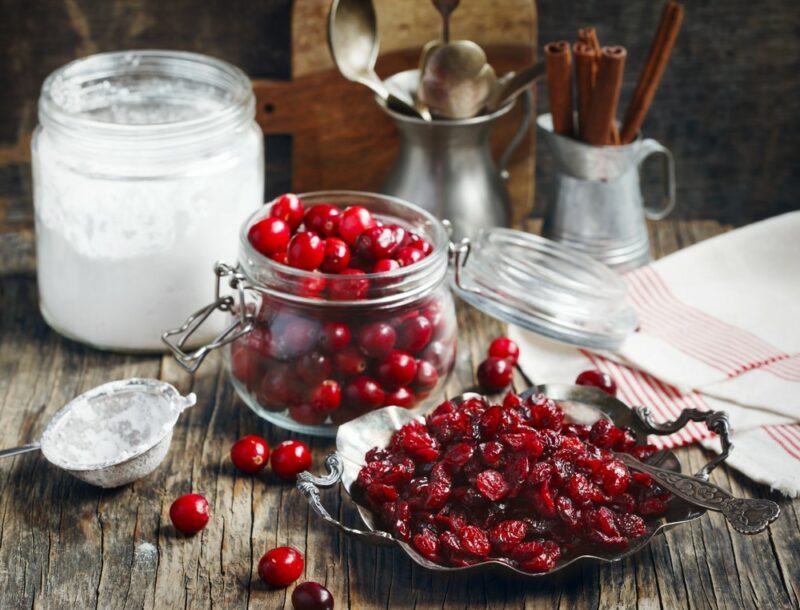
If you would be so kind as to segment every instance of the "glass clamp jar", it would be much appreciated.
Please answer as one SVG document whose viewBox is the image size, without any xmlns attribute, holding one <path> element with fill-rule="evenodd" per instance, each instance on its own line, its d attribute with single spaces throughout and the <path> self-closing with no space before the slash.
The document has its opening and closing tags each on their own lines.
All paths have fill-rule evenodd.
<svg viewBox="0 0 800 610">
<path fill-rule="evenodd" d="M 203 55 L 174 51 L 146 50 L 104 53 L 76 60 L 56 70 L 44 82 L 39 100 L 39 124 L 32 140 L 32 153 L 38 282 L 41 312 L 50 326 L 65 336 L 102 348 L 130 351 L 162 350 L 161 331 L 180 322 L 180 313 L 195 308 L 207 299 L 207 271 L 214 261 L 235 256 L 237 235 L 242 219 L 262 204 L 264 184 L 263 134 L 255 121 L 255 99 L 250 81 L 241 70 L 225 62 Z M 214 316 L 195 340 L 207 340 L 224 324 L 224 316 Z"/>
<path fill-rule="evenodd" d="M 303 271 L 276 262 L 258 253 L 247 238 L 250 227 L 269 214 L 270 204 L 250 217 L 241 228 L 238 265 L 216 264 L 217 285 L 214 301 L 188 318 L 182 326 L 161 335 L 181 365 L 193 373 L 212 349 L 225 347 L 224 357 L 234 386 L 247 405 L 260 416 L 284 428 L 316 435 L 335 436 L 336 426 L 369 411 L 392 404 L 421 411 L 438 402 L 455 361 L 457 327 L 453 293 L 490 315 L 560 340 L 586 346 L 612 348 L 636 326 L 635 315 L 625 299 L 625 286 L 617 274 L 591 258 L 534 235 L 507 229 L 489 229 L 471 240 L 451 243 L 447 225 L 416 205 L 388 196 L 360 192 L 334 191 L 298 195 L 307 207 L 323 202 L 341 207 L 356 205 L 367 207 L 376 219 L 414 230 L 434 246 L 430 255 L 415 264 L 386 272 L 352 276 Z M 381 368 L 388 352 L 397 347 L 411 354 L 416 364 L 415 377 L 402 387 L 385 383 Z M 184 348 L 214 310 L 226 311 L 233 319 L 213 340 L 194 350 Z M 341 402 L 328 412 L 318 401 L 323 386 L 335 384 L 341 392 Z"/>
</svg>

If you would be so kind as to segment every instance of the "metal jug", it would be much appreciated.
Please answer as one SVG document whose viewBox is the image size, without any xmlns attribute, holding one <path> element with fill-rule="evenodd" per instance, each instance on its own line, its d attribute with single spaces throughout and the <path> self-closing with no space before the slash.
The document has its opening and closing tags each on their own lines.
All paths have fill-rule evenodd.
<svg viewBox="0 0 800 610">
<path fill-rule="evenodd" d="M 496 162 L 491 155 L 489 137 L 493 123 L 513 107 L 513 103 L 507 104 L 492 114 L 461 120 L 435 120 L 430 122 L 394 111 L 376 99 L 381 108 L 394 120 L 400 134 L 400 148 L 398 156 L 381 189 L 382 193 L 395 196 L 419 205 L 440 218 L 449 220 L 453 228 L 453 240 L 475 236 L 479 229 L 495 226 L 509 226 L 511 218 L 510 198 L 505 183 L 508 175 L 505 169 L 512 153 L 523 139 L 530 123 L 532 103 L 530 89 L 522 95 L 523 116 L 516 133 Z M 407 96 L 416 90 L 419 74 L 417 70 L 409 70 L 390 77 L 386 82 L 390 91 L 402 91 Z"/>
<path fill-rule="evenodd" d="M 537 119 L 538 127 L 554 156 L 555 174 L 553 178 L 553 190 L 543 224 L 543 236 L 561 242 L 594 258 L 617 270 L 633 269 L 650 262 L 649 241 L 645 219 L 658 220 L 668 216 L 675 204 L 675 168 L 671 152 L 655 140 L 641 137 L 629 144 L 620 146 L 595 146 L 553 133 L 551 114 L 542 114 Z M 663 157 L 662 174 L 664 193 L 660 205 L 652 207 L 644 204 L 640 184 L 639 168 L 646 158 L 657 153 Z"/>
</svg>

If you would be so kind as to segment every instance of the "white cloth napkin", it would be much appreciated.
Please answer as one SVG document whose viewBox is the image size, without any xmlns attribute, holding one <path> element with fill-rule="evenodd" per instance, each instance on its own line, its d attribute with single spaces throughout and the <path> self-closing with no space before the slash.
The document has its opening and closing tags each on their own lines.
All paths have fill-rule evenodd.
<svg viewBox="0 0 800 610">
<path fill-rule="evenodd" d="M 510 329 L 510 336 L 521 345 L 520 368 L 536 382 L 572 382 L 579 371 L 597 367 L 613 376 L 620 389 L 620 398 L 628 404 L 649 406 L 659 420 L 673 419 L 682 408 L 719 409 L 730 412 L 736 447 L 727 462 L 751 478 L 795 497 L 800 491 L 800 212 L 793 212 L 703 241 L 626 275 L 631 301 L 639 314 L 640 327 L 616 353 L 595 353 L 554 342 L 517 328 Z M 699 441 L 712 448 L 717 444 L 702 425 L 691 425 L 682 433 L 655 440 L 657 444 L 670 447 Z"/>
</svg>

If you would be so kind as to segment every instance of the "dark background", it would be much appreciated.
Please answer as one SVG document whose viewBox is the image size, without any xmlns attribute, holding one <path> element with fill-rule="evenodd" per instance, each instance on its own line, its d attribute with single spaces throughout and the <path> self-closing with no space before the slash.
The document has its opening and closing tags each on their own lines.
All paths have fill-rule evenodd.
<svg viewBox="0 0 800 610">
<path fill-rule="evenodd" d="M 671 148 L 678 164 L 679 202 L 675 215 L 687 218 L 713 218 L 738 224 L 800 208 L 800 2 L 796 0 L 687 0 L 684 25 L 667 73 L 645 125 L 645 132 Z M 106 50 L 154 47 L 185 49 L 219 56 L 244 68 L 252 77 L 289 79 L 291 0 L 127 0 L 0 0 L 0 228 L 7 230 L 31 223 L 29 138 L 36 121 L 35 101 L 44 76 L 75 57 Z M 622 103 L 626 103 L 656 27 L 663 2 L 647 0 L 538 1 L 540 42 L 574 37 L 577 26 L 596 24 L 602 44 L 625 44 L 630 57 Z M 546 188 L 549 165 L 546 152 L 541 152 L 537 184 L 537 210 Z M 268 154 L 286 155 L 286 146 L 268 147 Z M 546 96 L 540 95 L 540 111 L 546 111 Z"/>
</svg>

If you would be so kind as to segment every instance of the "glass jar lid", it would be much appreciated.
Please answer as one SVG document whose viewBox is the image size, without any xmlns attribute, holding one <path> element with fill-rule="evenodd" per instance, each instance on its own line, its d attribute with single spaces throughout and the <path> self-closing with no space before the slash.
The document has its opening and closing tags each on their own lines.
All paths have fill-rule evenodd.
<svg viewBox="0 0 800 610">
<path fill-rule="evenodd" d="M 474 240 L 466 240 L 452 246 L 454 256 L 451 283 L 454 292 L 467 302 L 491 316 L 556 340 L 583 347 L 598 349 L 616 349 L 637 326 L 636 313 L 626 299 L 627 289 L 625 283 L 617 273 L 589 256 L 537 235 L 503 228 L 494 228 L 480 232 Z"/>
</svg>

